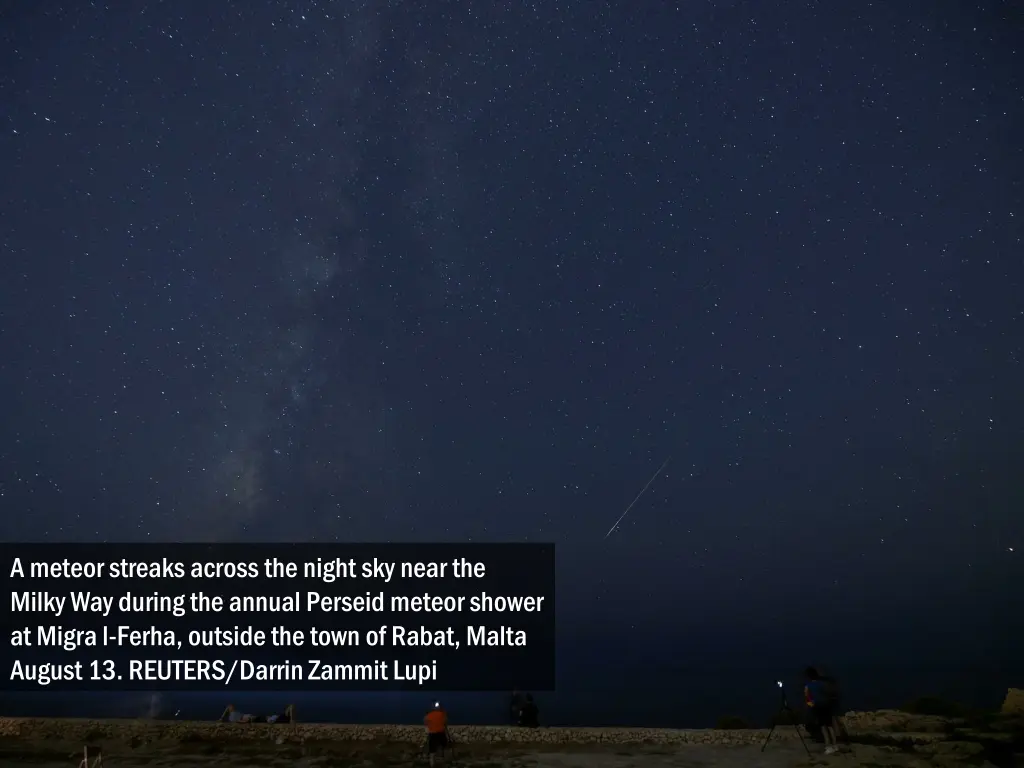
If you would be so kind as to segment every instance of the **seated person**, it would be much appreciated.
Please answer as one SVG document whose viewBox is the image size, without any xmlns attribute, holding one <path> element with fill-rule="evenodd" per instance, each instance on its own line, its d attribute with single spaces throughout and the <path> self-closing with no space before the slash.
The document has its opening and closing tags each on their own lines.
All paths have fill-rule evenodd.
<svg viewBox="0 0 1024 768">
<path fill-rule="evenodd" d="M 517 690 L 513 691 L 510 701 L 510 720 L 511 724 L 516 725 L 520 723 L 520 715 L 524 702 L 524 696 Z"/>
<path fill-rule="evenodd" d="M 523 727 L 530 727 L 535 728 L 539 726 L 539 710 L 531 694 L 526 694 L 525 701 L 520 710 L 518 724 Z"/>
<path fill-rule="evenodd" d="M 439 702 L 435 702 L 433 709 L 426 714 L 424 721 L 428 736 L 427 745 L 430 766 L 433 768 L 435 761 L 435 754 L 444 752 L 449 743 L 447 732 L 448 720 L 447 715 L 441 706 Z"/>
</svg>

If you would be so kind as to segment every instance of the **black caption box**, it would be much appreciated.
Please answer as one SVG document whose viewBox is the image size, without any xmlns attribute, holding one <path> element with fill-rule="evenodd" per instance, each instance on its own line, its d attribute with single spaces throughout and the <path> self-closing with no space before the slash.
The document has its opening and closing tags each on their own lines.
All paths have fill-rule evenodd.
<svg viewBox="0 0 1024 768">
<path fill-rule="evenodd" d="M 555 545 L 517 544 L 254 544 L 0 544 L 5 609 L 0 614 L 0 690 L 23 691 L 212 690 L 226 686 L 236 690 L 553 690 L 555 674 Z"/>
</svg>

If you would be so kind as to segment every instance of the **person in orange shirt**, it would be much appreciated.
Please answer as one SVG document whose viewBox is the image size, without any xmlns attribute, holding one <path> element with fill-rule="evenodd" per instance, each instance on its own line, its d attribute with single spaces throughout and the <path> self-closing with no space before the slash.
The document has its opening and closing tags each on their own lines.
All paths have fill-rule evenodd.
<svg viewBox="0 0 1024 768">
<path fill-rule="evenodd" d="M 441 706 L 439 702 L 435 702 L 433 709 L 426 714 L 424 721 L 428 736 L 427 748 L 430 766 L 433 768 L 435 760 L 435 753 L 443 753 L 449 742 L 447 731 L 448 721 L 447 715 Z"/>
</svg>

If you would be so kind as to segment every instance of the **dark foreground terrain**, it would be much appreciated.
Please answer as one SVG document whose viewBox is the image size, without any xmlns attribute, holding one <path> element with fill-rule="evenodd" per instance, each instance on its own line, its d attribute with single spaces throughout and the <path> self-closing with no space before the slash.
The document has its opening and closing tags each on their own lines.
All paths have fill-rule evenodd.
<svg viewBox="0 0 1024 768">
<path fill-rule="evenodd" d="M 1023 746 L 1021 721 L 1005 719 L 982 723 L 962 723 L 936 718 L 913 718 L 893 713 L 861 713 L 848 716 L 853 743 L 847 752 L 826 757 L 821 746 L 811 743 L 809 756 L 792 727 L 780 728 L 762 753 L 766 730 L 542 729 L 535 730 L 477 727 L 453 728 L 455 748 L 440 765 L 474 768 L 627 768 L 776 768 L 833 765 L 837 768 L 911 768 L 977 766 L 1004 768 L 1023 763 L 1019 752 Z M 220 766 L 231 768 L 270 768 L 356 766 L 364 768 L 427 765 L 420 728 L 409 726 L 365 726 L 309 725 L 282 726 L 112 720 L 0 719 L 0 766 L 77 767 L 88 745 L 91 765 L 101 750 L 103 766 L 111 768 L 198 768 Z"/>
</svg>

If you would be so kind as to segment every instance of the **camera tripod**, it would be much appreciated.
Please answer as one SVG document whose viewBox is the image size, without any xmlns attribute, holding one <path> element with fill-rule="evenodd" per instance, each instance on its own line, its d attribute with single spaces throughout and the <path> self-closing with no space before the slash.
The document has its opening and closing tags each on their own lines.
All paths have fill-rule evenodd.
<svg viewBox="0 0 1024 768">
<path fill-rule="evenodd" d="M 798 724 L 796 715 L 790 706 L 781 682 L 779 682 L 780 694 L 780 708 L 774 720 L 763 745 L 760 752 L 764 752 L 775 730 L 779 723 L 783 718 L 788 717 L 792 723 L 806 752 L 810 756 L 811 752 L 805 740 Z"/>
</svg>

